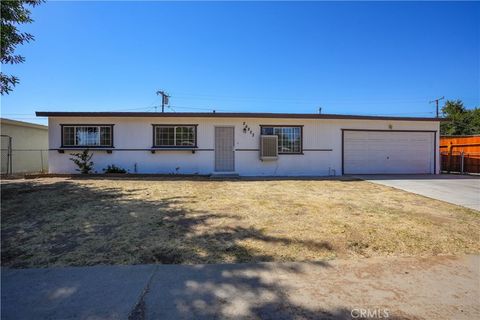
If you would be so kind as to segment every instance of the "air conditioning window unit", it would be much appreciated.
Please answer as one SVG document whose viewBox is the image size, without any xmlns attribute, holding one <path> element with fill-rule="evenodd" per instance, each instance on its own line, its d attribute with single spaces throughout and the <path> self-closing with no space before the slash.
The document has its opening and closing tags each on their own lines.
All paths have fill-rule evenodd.
<svg viewBox="0 0 480 320">
<path fill-rule="evenodd" d="M 261 135 L 260 138 L 260 159 L 263 161 L 273 161 L 278 159 L 278 136 L 276 135 Z"/>
</svg>

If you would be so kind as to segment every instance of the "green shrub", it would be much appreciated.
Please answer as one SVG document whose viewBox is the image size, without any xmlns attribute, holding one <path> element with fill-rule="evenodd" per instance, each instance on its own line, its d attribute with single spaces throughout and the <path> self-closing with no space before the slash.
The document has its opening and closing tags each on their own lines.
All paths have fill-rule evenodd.
<svg viewBox="0 0 480 320">
<path fill-rule="evenodd" d="M 107 168 L 103 169 L 104 173 L 127 173 L 127 171 L 125 169 L 118 167 L 113 164 L 112 165 L 108 165 Z"/>
<path fill-rule="evenodd" d="M 93 168 L 93 163 L 94 162 L 90 161 L 94 153 L 90 154 L 88 149 L 85 149 L 84 151 L 80 153 L 76 153 L 72 154 L 73 158 L 69 158 L 79 167 L 75 170 L 83 174 L 87 174 L 91 172 Z"/>
</svg>

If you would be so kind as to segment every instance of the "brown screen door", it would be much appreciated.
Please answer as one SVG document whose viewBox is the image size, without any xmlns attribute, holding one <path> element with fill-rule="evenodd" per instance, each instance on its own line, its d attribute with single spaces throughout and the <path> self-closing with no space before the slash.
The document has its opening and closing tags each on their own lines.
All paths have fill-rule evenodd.
<svg viewBox="0 0 480 320">
<path fill-rule="evenodd" d="M 215 172 L 231 172 L 235 170 L 234 167 L 234 127 L 215 127 Z"/>
</svg>

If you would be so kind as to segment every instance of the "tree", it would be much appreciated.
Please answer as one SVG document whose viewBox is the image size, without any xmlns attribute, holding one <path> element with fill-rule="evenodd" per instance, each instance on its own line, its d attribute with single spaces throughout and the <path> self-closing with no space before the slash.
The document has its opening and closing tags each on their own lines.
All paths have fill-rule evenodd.
<svg viewBox="0 0 480 320">
<path fill-rule="evenodd" d="M 461 100 L 448 100 L 445 105 L 442 109 L 443 114 L 448 120 L 441 123 L 441 135 L 471 135 L 480 134 L 480 108 L 469 109 L 471 110 L 465 108 Z"/>
<path fill-rule="evenodd" d="M 71 160 L 77 165 L 78 169 L 75 170 L 78 171 L 83 174 L 88 174 L 92 171 L 93 167 L 93 163 L 94 162 L 90 161 L 94 153 L 90 154 L 88 149 L 85 149 L 83 152 L 79 153 L 73 153 L 72 155 L 73 157 L 69 159 Z"/>
<path fill-rule="evenodd" d="M 2 64 L 14 64 L 23 63 L 26 59 L 22 56 L 14 53 L 17 46 L 35 40 L 32 34 L 20 32 L 16 27 L 20 24 L 30 23 L 33 21 L 30 17 L 30 12 L 25 6 L 37 6 L 44 0 L 8 0 L 6 1 L 2 1 L 0 6 L 1 22 L 1 39 L 0 43 L 1 51 L 1 55 L 0 60 Z M 20 82 L 18 78 L 12 75 L 7 75 L 0 71 L 0 92 L 2 95 L 7 94 L 12 91 L 14 86 Z"/>
</svg>

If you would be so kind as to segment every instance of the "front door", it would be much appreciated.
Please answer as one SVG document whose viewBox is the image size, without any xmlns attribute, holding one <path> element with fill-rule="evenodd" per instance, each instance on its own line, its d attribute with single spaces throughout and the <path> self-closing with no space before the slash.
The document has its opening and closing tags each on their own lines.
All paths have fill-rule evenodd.
<svg viewBox="0 0 480 320">
<path fill-rule="evenodd" d="M 234 162 L 235 158 L 234 153 L 234 127 L 215 127 L 215 172 L 233 172 L 235 169 Z"/>
</svg>

